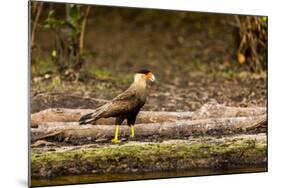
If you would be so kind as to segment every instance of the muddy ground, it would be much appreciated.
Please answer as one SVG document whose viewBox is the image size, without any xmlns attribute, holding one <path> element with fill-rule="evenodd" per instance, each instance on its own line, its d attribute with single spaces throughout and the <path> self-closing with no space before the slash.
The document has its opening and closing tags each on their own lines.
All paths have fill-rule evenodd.
<svg viewBox="0 0 281 188">
<path fill-rule="evenodd" d="M 228 106 L 241 106 L 245 107 L 256 106 L 266 106 L 266 85 L 265 80 L 249 79 L 242 79 L 238 78 L 231 81 L 227 80 L 206 79 L 202 79 L 197 82 L 190 81 L 186 84 L 177 85 L 155 82 L 151 88 L 149 93 L 149 97 L 146 104 L 143 109 L 145 110 L 160 111 L 193 111 L 200 108 L 204 104 L 213 100 L 215 100 L 221 104 L 225 104 Z M 118 94 L 121 93 L 124 86 L 116 86 L 114 83 L 105 81 L 104 83 L 108 85 L 108 89 L 100 90 L 95 90 L 95 83 L 83 84 L 84 91 L 78 90 L 72 86 L 59 92 L 53 92 L 36 90 L 36 92 L 31 92 L 31 112 L 33 113 L 44 109 L 57 107 L 72 108 L 89 108 L 87 109 L 95 108 L 103 103 L 104 99 L 109 100 Z M 72 85 L 72 83 L 63 83 L 68 84 Z M 82 83 L 74 83 L 79 85 Z"/>
</svg>

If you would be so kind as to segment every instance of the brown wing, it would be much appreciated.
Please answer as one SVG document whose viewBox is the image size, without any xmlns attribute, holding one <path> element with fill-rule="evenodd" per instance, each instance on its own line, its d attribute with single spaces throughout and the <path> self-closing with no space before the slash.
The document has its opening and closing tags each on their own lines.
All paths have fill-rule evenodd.
<svg viewBox="0 0 281 188">
<path fill-rule="evenodd" d="M 134 87 L 131 87 L 116 97 L 110 102 L 106 104 L 102 114 L 101 113 L 101 117 L 107 118 L 108 117 L 114 117 L 126 114 L 133 110 L 134 108 L 138 106 L 138 100 L 136 90 Z"/>
</svg>

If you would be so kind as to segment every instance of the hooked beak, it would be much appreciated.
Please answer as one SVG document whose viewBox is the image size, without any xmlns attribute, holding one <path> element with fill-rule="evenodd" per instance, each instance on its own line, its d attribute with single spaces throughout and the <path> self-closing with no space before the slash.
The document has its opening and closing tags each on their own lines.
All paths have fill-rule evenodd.
<svg viewBox="0 0 281 188">
<path fill-rule="evenodd" d="M 152 82 L 155 81 L 155 77 L 152 73 L 152 75 L 150 79 Z"/>
<path fill-rule="evenodd" d="M 153 82 L 154 80 L 155 82 L 155 76 L 151 73 L 149 73 L 148 78 L 149 80 Z"/>
</svg>

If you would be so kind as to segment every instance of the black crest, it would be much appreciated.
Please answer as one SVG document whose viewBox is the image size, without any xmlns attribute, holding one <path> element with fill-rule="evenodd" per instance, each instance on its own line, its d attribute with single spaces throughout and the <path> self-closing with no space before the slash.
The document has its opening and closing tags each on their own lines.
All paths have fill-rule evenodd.
<svg viewBox="0 0 281 188">
<path fill-rule="evenodd" d="M 141 70 L 134 72 L 137 73 L 146 74 L 152 72 L 146 69 L 141 69 Z"/>
</svg>

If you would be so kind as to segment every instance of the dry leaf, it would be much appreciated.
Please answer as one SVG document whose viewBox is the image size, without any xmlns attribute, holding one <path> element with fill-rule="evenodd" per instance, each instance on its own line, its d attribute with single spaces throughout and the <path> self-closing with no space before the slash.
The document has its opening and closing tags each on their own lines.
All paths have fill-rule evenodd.
<svg viewBox="0 0 281 188">
<path fill-rule="evenodd" d="M 238 62 L 241 64 L 245 63 L 246 58 L 245 58 L 244 54 L 240 53 L 237 54 Z"/>
</svg>

